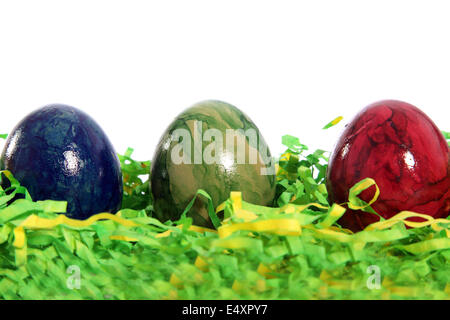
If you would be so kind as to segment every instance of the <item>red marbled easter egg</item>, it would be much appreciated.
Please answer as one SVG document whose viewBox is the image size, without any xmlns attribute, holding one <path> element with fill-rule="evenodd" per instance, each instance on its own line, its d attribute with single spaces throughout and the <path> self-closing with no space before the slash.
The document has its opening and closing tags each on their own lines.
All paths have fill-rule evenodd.
<svg viewBox="0 0 450 320">
<path fill-rule="evenodd" d="M 448 216 L 450 211 L 450 152 L 448 144 L 439 129 L 427 115 L 415 106 L 401 101 L 387 100 L 371 104 L 359 112 L 346 127 L 337 143 L 330 159 L 327 175 L 327 185 L 331 201 L 338 203 L 347 202 L 349 190 L 354 184 L 365 178 L 374 178 L 380 190 L 379 198 L 372 206 L 375 211 L 385 218 L 389 218 L 403 210 L 407 210 L 426 214 L 436 218 Z M 375 214 L 348 210 L 337 223 L 354 231 L 360 230 L 379 219 Z M 373 197 L 375 188 L 371 187 L 359 195 L 363 200 L 368 201 Z"/>
</svg>

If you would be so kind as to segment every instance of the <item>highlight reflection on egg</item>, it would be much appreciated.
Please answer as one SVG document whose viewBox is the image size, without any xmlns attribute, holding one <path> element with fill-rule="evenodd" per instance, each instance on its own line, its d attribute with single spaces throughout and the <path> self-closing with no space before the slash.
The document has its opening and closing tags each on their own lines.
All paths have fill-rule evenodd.
<svg viewBox="0 0 450 320">
<path fill-rule="evenodd" d="M 427 214 L 436 218 L 448 216 L 450 209 L 450 153 L 448 145 L 442 134 L 430 118 L 419 109 L 407 103 L 393 100 L 386 100 L 372 104 L 361 110 L 345 129 L 336 145 L 330 160 L 327 176 L 327 185 L 331 200 L 340 203 L 348 201 L 348 192 L 353 185 L 365 178 L 373 178 L 380 189 L 379 199 L 371 206 L 384 218 L 389 218 L 403 210 L 407 210 Z M 360 230 L 369 224 L 380 220 L 374 214 L 348 210 L 338 223 L 355 231 Z M 361 193 L 362 200 L 369 201 L 373 195 L 373 187 Z"/>
</svg>

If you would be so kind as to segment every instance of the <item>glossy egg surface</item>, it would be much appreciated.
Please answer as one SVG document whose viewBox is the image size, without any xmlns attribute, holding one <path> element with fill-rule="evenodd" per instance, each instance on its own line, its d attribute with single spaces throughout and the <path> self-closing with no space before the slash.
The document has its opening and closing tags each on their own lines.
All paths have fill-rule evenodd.
<svg viewBox="0 0 450 320">
<path fill-rule="evenodd" d="M 9 170 L 21 184 L 27 188 L 33 200 L 66 200 L 68 204 L 66 215 L 72 218 L 83 219 L 100 212 L 115 212 L 120 209 L 122 198 L 122 177 L 119 160 L 111 143 L 99 125 L 88 115 L 82 111 L 70 106 L 58 104 L 43 107 L 26 116 L 13 130 L 8 137 L 1 158 L 1 168 Z"/>
<path fill-rule="evenodd" d="M 213 201 L 214 208 L 230 197 L 230 191 L 241 191 L 245 201 L 261 205 L 272 205 L 275 193 L 275 173 L 267 159 L 271 158 L 268 148 L 258 129 L 248 116 L 234 106 L 224 102 L 212 100 L 207 100 L 199 103 L 181 113 L 169 126 L 161 138 L 152 162 L 151 181 L 155 212 L 160 220 L 177 220 L 190 201 L 195 195 L 198 189 L 203 189 L 210 195 Z M 211 222 L 207 212 L 205 203 L 200 196 L 190 213 L 193 219 L 194 224 L 211 227 Z M 235 140 L 235 149 L 230 148 L 226 149 L 226 143 L 232 141 L 227 136 L 227 130 L 240 138 Z M 238 159 L 243 155 L 238 146 L 244 147 L 245 162 Z M 254 133 L 253 139 L 241 134 L 242 132 Z M 254 162 L 249 161 L 251 152 L 256 157 Z M 184 141 L 185 148 L 181 150 Z M 237 130 L 242 130 L 239 134 Z"/>
<path fill-rule="evenodd" d="M 331 201 L 341 203 L 348 201 L 348 192 L 353 185 L 365 178 L 374 178 L 380 190 L 379 198 L 372 206 L 375 211 L 385 218 L 389 218 L 403 210 L 407 210 L 427 214 L 436 218 L 449 216 L 450 206 L 450 153 L 448 144 L 439 129 L 427 115 L 415 106 L 404 102 L 393 100 L 386 100 L 371 104 L 358 113 L 346 127 L 335 147 L 330 160 L 327 176 L 327 185 Z M 355 231 L 360 230 L 369 224 L 380 220 L 376 215 L 359 211 L 348 210 L 339 221 L 341 225 Z M 369 201 L 374 194 L 374 186 L 360 194 L 363 200 Z"/>
</svg>

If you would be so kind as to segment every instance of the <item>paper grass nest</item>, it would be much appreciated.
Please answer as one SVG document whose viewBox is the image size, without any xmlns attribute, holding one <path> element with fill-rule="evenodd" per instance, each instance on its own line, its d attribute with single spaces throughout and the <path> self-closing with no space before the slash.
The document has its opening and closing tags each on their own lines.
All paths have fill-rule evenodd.
<svg viewBox="0 0 450 320">
<path fill-rule="evenodd" d="M 356 233 L 340 228 L 335 222 L 346 212 L 342 206 L 328 203 L 325 176 L 328 159 L 325 151 L 319 150 L 312 153 L 294 137 L 284 135 L 283 143 L 288 148 L 277 163 L 277 206 L 272 208 L 253 205 L 243 201 L 240 193 L 234 192 L 216 211 L 224 210 L 224 221 L 219 221 L 208 194 L 200 189 L 196 196 L 208 198 L 210 219 L 219 226 L 217 230 L 206 229 L 192 225 L 192 219 L 183 214 L 179 221 L 163 223 L 152 217 L 152 203 L 148 180 L 150 161 L 139 162 L 131 158 L 132 148 L 119 157 L 124 177 L 124 194 L 122 210 L 116 214 L 102 213 L 83 221 L 70 219 L 59 213 L 65 212 L 66 203 L 59 201 L 33 201 L 25 188 L 7 171 L 1 171 L 0 205 L 0 297 L 4 299 L 450 299 L 450 219 L 436 219 L 410 212 L 402 212 L 390 219 L 370 225 L 363 231 Z M 376 183 L 371 179 L 365 179 L 351 188 L 348 205 L 352 209 L 369 208 L 370 204 L 358 199 L 358 194 Z M 426 222 L 409 222 L 404 220 L 412 216 L 421 216 Z M 445 138 L 450 139 L 450 134 L 444 132 Z"/>
</svg>

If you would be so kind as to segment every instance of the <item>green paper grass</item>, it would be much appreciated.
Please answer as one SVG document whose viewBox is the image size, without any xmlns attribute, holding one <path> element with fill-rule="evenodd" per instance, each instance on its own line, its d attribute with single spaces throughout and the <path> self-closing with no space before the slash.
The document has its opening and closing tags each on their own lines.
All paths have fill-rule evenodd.
<svg viewBox="0 0 450 320">
<path fill-rule="evenodd" d="M 7 171 L 1 172 L 0 203 L 0 297 L 4 299 L 450 299 L 450 244 L 448 219 L 425 227 L 408 229 L 401 222 L 382 229 L 367 230 L 354 234 L 343 231 L 336 222 L 344 212 L 343 207 L 328 203 L 325 176 L 328 160 L 326 152 L 320 149 L 308 154 L 308 149 L 296 137 L 284 136 L 282 140 L 287 149 L 278 162 L 276 208 L 256 206 L 242 201 L 238 193 L 234 193 L 222 206 L 225 221 L 221 227 L 209 196 L 203 189 L 196 195 L 208 199 L 210 217 L 218 227 L 218 232 L 192 226 L 192 219 L 183 214 L 179 221 L 162 223 L 152 217 L 152 202 L 149 184 L 150 162 L 132 160 L 132 148 L 119 157 L 124 175 L 124 190 L 123 209 L 116 215 L 101 215 L 96 222 L 73 222 L 58 213 L 65 211 L 66 202 L 57 201 L 33 201 L 25 188 Z M 360 190 L 350 192 L 350 203 L 370 211 L 370 207 L 356 196 Z M 370 180 L 360 183 L 370 185 Z"/>
<path fill-rule="evenodd" d="M 443 134 L 449 145 L 450 147 L 450 132 L 442 131 Z"/>
</svg>

